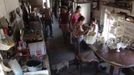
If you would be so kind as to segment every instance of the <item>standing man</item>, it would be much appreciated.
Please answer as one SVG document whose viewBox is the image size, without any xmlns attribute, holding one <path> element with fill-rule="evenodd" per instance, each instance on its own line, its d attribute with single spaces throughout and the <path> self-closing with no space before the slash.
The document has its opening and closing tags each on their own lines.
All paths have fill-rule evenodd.
<svg viewBox="0 0 134 75">
<path fill-rule="evenodd" d="M 42 24 L 45 26 L 43 26 L 45 31 L 46 34 L 47 32 L 48 36 L 53 37 L 52 24 L 53 20 L 52 22 L 52 13 L 50 9 L 51 8 L 48 8 L 46 1 L 44 4 L 45 8 L 43 10 L 43 21 L 46 23 Z M 48 34 L 48 29 L 50 32 Z"/>
</svg>

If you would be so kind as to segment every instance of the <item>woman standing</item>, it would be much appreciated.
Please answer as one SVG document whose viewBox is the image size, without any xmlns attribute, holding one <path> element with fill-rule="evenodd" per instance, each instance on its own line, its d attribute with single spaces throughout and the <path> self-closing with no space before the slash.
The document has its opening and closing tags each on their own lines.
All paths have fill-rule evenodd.
<svg viewBox="0 0 134 75">
<path fill-rule="evenodd" d="M 78 19 L 78 20 L 75 25 L 74 28 L 73 33 L 72 31 L 72 36 L 73 44 L 75 48 L 75 52 L 78 56 L 80 53 L 80 44 L 83 40 L 84 39 L 84 35 L 86 35 L 87 34 L 89 30 L 88 29 L 86 30 L 83 29 L 83 25 L 85 25 L 83 23 L 85 19 L 83 16 L 80 16 Z"/>
<path fill-rule="evenodd" d="M 71 19 L 71 23 L 73 28 L 75 24 L 78 20 L 78 19 L 81 15 L 80 11 L 81 7 L 82 6 L 78 6 L 77 5 L 76 10 L 72 15 Z"/>
<path fill-rule="evenodd" d="M 76 10 L 72 15 L 70 20 L 71 22 L 70 29 L 71 27 L 70 40 L 70 44 L 74 43 L 71 41 L 73 40 L 72 37 L 73 37 L 72 33 L 74 29 L 76 22 L 77 24 L 78 19 L 81 15 L 80 11 L 81 7 L 82 6 L 78 6 L 77 5 Z"/>
</svg>

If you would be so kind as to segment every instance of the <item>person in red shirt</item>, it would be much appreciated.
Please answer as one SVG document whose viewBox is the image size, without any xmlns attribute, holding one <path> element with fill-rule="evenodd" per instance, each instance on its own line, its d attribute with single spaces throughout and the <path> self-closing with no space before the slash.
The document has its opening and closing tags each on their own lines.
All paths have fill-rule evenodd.
<svg viewBox="0 0 134 75">
<path fill-rule="evenodd" d="M 77 5 L 76 10 L 72 15 L 71 20 L 72 28 L 78 20 L 78 19 L 81 15 L 80 11 L 81 7 L 82 6 L 78 6 Z"/>
<path fill-rule="evenodd" d="M 59 26 L 62 31 L 64 40 L 65 43 L 69 42 L 70 32 L 69 19 L 70 13 L 69 15 L 68 8 L 67 6 L 62 6 L 60 15 L 59 20 Z"/>
</svg>

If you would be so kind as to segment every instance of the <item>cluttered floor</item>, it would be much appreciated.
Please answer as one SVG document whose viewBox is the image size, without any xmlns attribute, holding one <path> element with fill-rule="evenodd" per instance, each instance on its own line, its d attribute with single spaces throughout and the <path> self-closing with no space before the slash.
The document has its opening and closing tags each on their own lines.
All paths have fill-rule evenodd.
<svg viewBox="0 0 134 75">
<path fill-rule="evenodd" d="M 108 67 L 105 63 L 103 64 L 106 65 L 103 69 L 102 67 L 99 71 L 96 71 L 96 68 L 99 68 L 95 65 L 94 61 L 93 63 L 83 64 L 81 69 L 79 70 L 75 64 L 76 63 L 71 62 L 75 59 L 75 56 L 73 52 L 72 53 L 72 49 L 69 45 L 65 44 L 64 44 L 61 31 L 59 28 L 58 22 L 57 19 L 54 19 L 53 28 L 53 36 L 54 36 L 53 38 L 49 37 L 47 44 L 47 50 L 49 57 L 50 64 L 51 70 L 52 75 L 111 75 L 108 73 L 108 69 L 109 65 Z M 57 67 L 58 69 L 58 71 L 54 71 Z M 121 75 L 126 75 L 123 73 L 121 73 Z M 66 68 L 64 67 L 65 65 L 66 67 Z M 59 66 L 61 67 L 58 67 Z"/>
</svg>

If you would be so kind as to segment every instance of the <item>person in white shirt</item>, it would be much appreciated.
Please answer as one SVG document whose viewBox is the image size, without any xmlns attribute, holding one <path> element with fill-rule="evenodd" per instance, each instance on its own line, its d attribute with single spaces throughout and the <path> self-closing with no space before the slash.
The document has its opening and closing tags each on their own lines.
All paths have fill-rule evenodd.
<svg viewBox="0 0 134 75">
<path fill-rule="evenodd" d="M 90 30 L 90 32 L 88 34 L 89 38 L 88 36 L 86 42 L 88 44 L 94 44 L 96 41 L 98 33 L 98 27 L 97 20 L 93 18 L 91 21 Z"/>
</svg>

